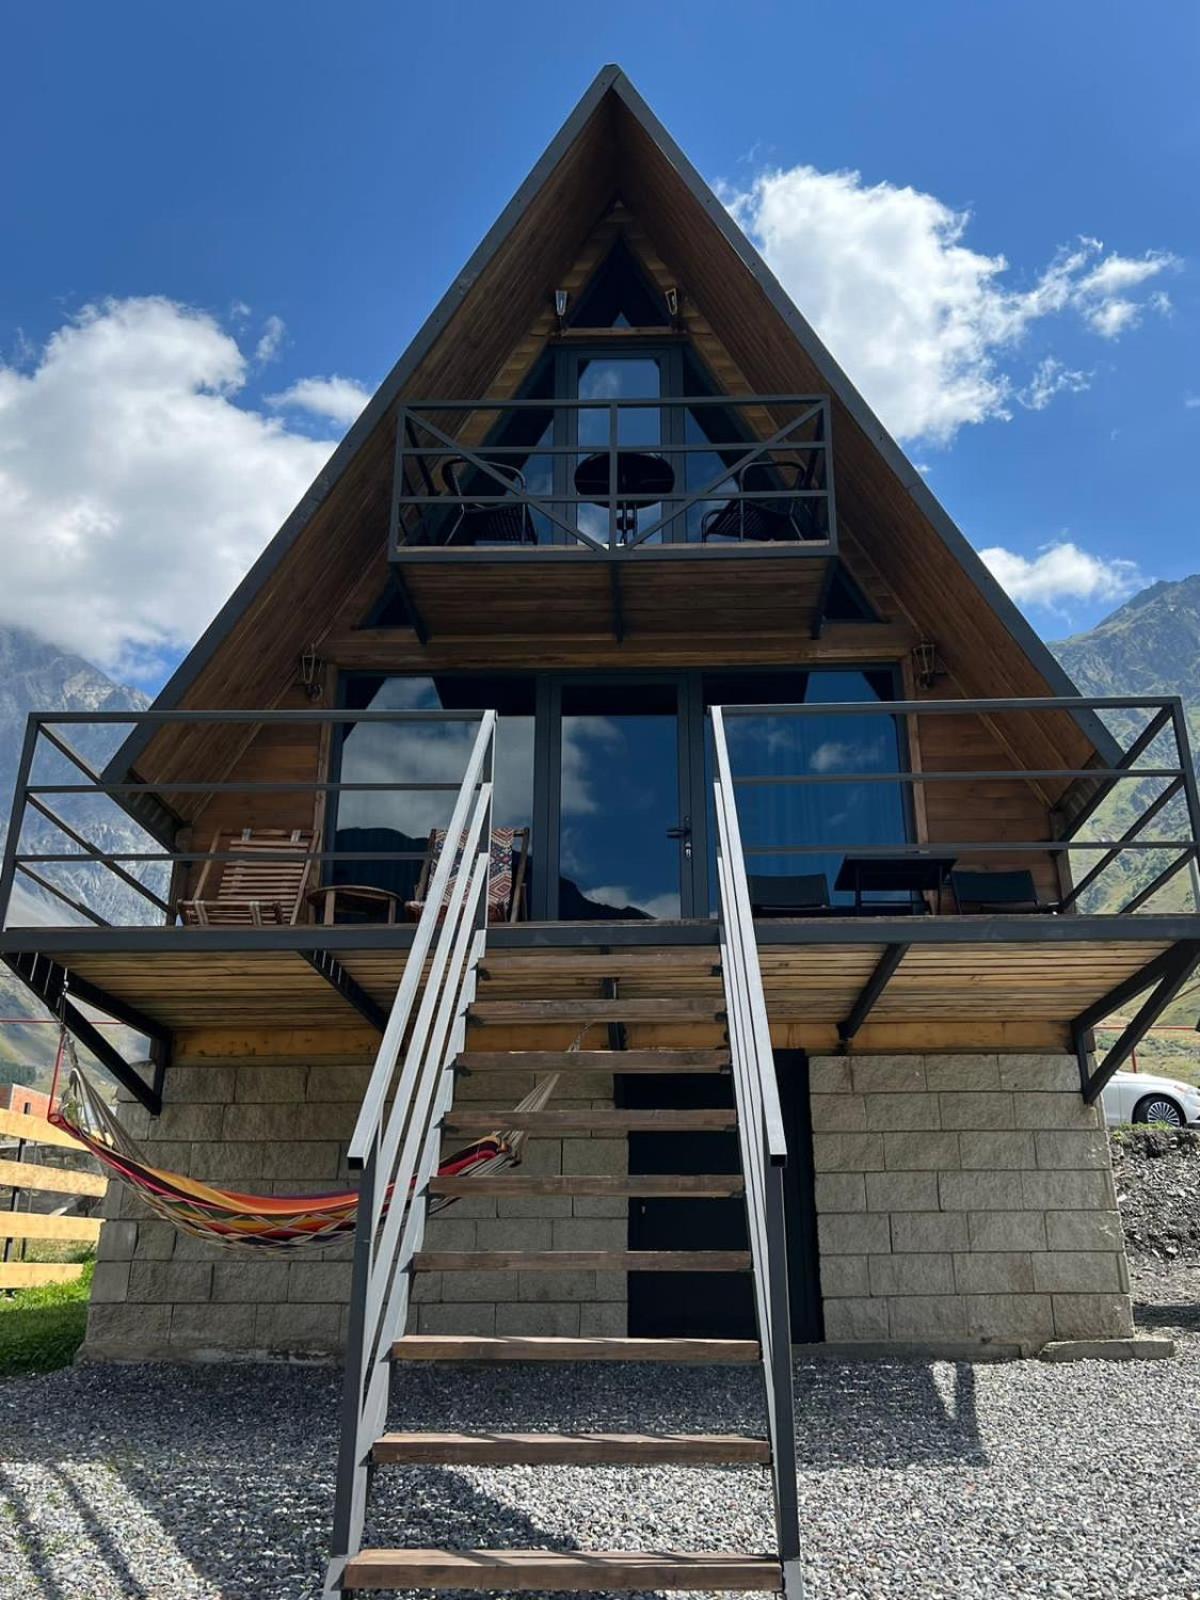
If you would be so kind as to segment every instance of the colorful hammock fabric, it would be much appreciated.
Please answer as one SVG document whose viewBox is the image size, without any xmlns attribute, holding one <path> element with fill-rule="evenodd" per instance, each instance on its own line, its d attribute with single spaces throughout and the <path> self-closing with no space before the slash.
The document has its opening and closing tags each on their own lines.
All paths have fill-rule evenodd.
<svg viewBox="0 0 1200 1600">
<path fill-rule="evenodd" d="M 156 1215 L 182 1231 L 229 1250 L 258 1255 L 266 1251 L 291 1251 L 307 1245 L 329 1247 L 355 1232 L 359 1195 L 353 1190 L 320 1193 L 266 1196 L 218 1188 L 150 1164 L 97 1092 L 80 1072 L 72 1041 L 64 1029 L 55 1074 L 56 1088 L 65 1052 L 70 1062 L 67 1088 L 58 1105 L 52 1089 L 48 1121 L 81 1142 L 110 1173 L 129 1186 Z M 438 1176 L 471 1176 L 497 1172 L 519 1163 L 526 1133 L 497 1131 L 441 1161 Z M 554 1091 L 557 1074 L 542 1081 L 515 1109 L 522 1112 L 541 1109 Z M 454 1203 L 452 1196 L 428 1201 L 431 1213 Z"/>
</svg>

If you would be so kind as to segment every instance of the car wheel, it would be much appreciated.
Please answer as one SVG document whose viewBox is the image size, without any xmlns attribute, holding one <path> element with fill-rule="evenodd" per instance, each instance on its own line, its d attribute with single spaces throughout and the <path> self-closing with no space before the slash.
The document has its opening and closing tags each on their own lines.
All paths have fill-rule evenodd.
<svg viewBox="0 0 1200 1600">
<path fill-rule="evenodd" d="M 1166 1095 L 1154 1094 L 1146 1097 L 1137 1104 L 1134 1110 L 1133 1119 L 1134 1123 L 1151 1124 L 1163 1124 L 1174 1127 L 1184 1127 L 1186 1119 L 1180 1106 Z"/>
</svg>

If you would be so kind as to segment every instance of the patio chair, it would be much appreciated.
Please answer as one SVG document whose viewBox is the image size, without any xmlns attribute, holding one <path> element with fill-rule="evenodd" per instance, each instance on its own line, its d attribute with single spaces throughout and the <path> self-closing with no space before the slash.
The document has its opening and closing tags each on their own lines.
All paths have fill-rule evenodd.
<svg viewBox="0 0 1200 1600">
<path fill-rule="evenodd" d="M 440 475 L 445 492 L 463 501 L 457 508 L 457 516 L 444 540 L 445 545 L 508 544 L 536 544 L 537 539 L 529 504 L 520 501 L 483 503 L 474 503 L 466 499 L 468 492 L 462 485 L 462 471 L 470 467 L 474 474 L 471 487 L 479 494 L 491 496 L 503 492 L 501 485 L 489 474 L 480 472 L 463 457 L 449 457 L 443 464 Z M 492 470 L 522 494 L 526 491 L 525 477 L 519 468 L 510 462 L 488 462 Z"/>
<path fill-rule="evenodd" d="M 738 491 L 723 504 L 707 512 L 701 521 L 701 542 L 725 538 L 766 542 L 797 541 L 824 537 L 819 525 L 821 500 L 795 498 L 798 491 L 810 489 L 811 466 L 791 461 L 769 463 L 759 461 L 731 473 Z M 744 499 L 746 492 L 763 493 L 774 491 L 778 498 Z"/>
<path fill-rule="evenodd" d="M 980 913 L 992 912 L 1011 913 L 1053 913 L 1058 909 L 1056 904 L 1042 902 L 1039 898 L 1032 872 L 1026 868 L 994 871 L 955 868 L 949 873 L 948 879 L 955 910 L 959 914 L 969 911 Z"/>
<path fill-rule="evenodd" d="M 514 922 L 527 919 L 527 869 L 530 835 L 530 828 L 493 828 L 491 835 L 491 865 L 488 899 L 488 922 Z M 445 842 L 445 830 L 433 829 L 430 835 L 413 899 L 406 903 L 406 912 L 416 921 L 424 909 L 430 884 Z M 447 898 L 453 888 L 458 866 L 457 861 L 447 889 Z"/>
<path fill-rule="evenodd" d="M 228 849 L 253 858 L 246 860 L 215 862 L 212 858 L 220 851 L 223 829 L 215 832 L 193 896 L 179 901 L 178 910 L 184 924 L 199 926 L 248 926 L 293 925 L 298 922 L 317 844 L 313 830 L 248 829 L 228 836 Z M 208 892 L 217 867 L 212 893 Z"/>
<path fill-rule="evenodd" d="M 746 874 L 752 911 L 755 916 L 807 916 L 827 914 L 833 909 L 830 900 L 827 876 L 822 873 L 801 875 L 780 875 Z"/>
</svg>

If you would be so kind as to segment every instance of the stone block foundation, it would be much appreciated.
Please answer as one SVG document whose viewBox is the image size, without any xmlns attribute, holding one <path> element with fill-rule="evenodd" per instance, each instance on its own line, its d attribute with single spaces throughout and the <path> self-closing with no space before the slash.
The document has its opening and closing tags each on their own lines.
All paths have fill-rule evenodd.
<svg viewBox="0 0 1200 1600">
<path fill-rule="evenodd" d="M 1127 1338 L 1132 1330 L 1128 1281 L 1106 1138 L 1097 1112 L 1081 1103 L 1074 1059 L 1052 1054 L 815 1057 L 810 1064 L 815 1192 L 826 1339 L 832 1342 L 999 1343 L 1035 1350 L 1055 1340 Z M 342 1349 L 348 1318 L 352 1246 L 248 1261 L 176 1232 L 114 1182 L 107 1200 L 83 1359 L 329 1358 Z M 374 1054 L 367 1045 L 350 1056 L 309 1036 L 303 1058 L 181 1059 L 167 1072 L 164 1113 L 156 1120 L 131 1103 L 123 1114 L 155 1163 L 204 1179 L 270 1193 L 348 1186 L 344 1155 Z M 422 1274 L 416 1281 L 408 1329 L 427 1333 L 620 1336 L 627 1331 L 627 1283 L 620 1272 L 469 1272 Z M 626 1248 L 628 1204 L 622 1200 L 546 1195 L 502 1201 L 482 1196 L 461 1201 L 428 1223 L 425 1246 L 439 1250 Z M 626 1170 L 626 1139 L 571 1135 L 528 1142 L 524 1172 L 620 1174 Z M 477 1074 L 459 1079 L 457 1100 L 510 1107 L 533 1086 L 529 1074 Z M 598 1073 L 564 1080 L 553 1104 L 562 1108 L 611 1106 L 612 1077 Z"/>
<path fill-rule="evenodd" d="M 1127 1270 L 1106 1137 L 1099 1111 L 1081 1103 L 1076 1062 L 1065 1055 L 970 1055 L 815 1058 L 811 1064 L 811 1099 L 821 1281 L 826 1337 L 828 1341 L 998 1341 L 1035 1349 L 1052 1340 L 1127 1338 L 1133 1332 Z"/>
<path fill-rule="evenodd" d="M 344 1347 L 351 1279 L 351 1241 L 330 1250 L 248 1259 L 200 1242 L 157 1219 L 122 1184 L 110 1184 L 82 1360 L 225 1359 L 231 1356 L 320 1358 L 335 1355 Z M 122 1116 L 153 1162 L 175 1171 L 253 1192 L 288 1193 L 351 1186 L 345 1155 L 372 1061 L 321 1057 L 303 1066 L 253 1060 L 173 1065 L 166 1075 L 164 1112 L 157 1118 L 125 1099 Z M 620 1335 L 626 1331 L 626 1276 L 615 1272 L 453 1272 L 417 1276 L 408 1330 L 433 1333 Z M 537 1196 L 505 1201 L 484 1197 L 461 1200 L 428 1222 L 425 1247 L 440 1250 L 626 1248 L 627 1202 L 601 1198 Z M 528 1141 L 521 1170 L 528 1173 L 621 1174 L 627 1169 L 625 1138 L 575 1135 Z M 456 1100 L 510 1107 L 531 1090 L 536 1079 L 530 1074 L 480 1074 L 459 1079 Z M 612 1076 L 571 1074 L 554 1099 L 556 1110 L 612 1105 Z"/>
</svg>

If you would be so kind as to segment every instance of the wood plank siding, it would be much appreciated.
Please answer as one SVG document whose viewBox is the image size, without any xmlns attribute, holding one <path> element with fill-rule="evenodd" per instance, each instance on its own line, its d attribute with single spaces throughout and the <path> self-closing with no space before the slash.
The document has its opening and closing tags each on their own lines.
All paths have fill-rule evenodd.
<svg viewBox="0 0 1200 1600">
<path fill-rule="evenodd" d="M 700 660 L 707 664 L 846 658 L 835 623 L 816 644 L 807 637 L 823 562 L 786 551 L 779 560 L 678 561 L 668 548 L 621 565 L 625 640 L 615 638 L 610 573 L 582 551 L 537 551 L 533 561 L 408 564 L 405 579 L 429 626 L 430 643 L 422 647 L 411 629 L 358 631 L 385 582 L 396 404 L 402 400 L 508 398 L 557 334 L 551 301 L 556 287 L 578 293 L 620 232 L 654 285 L 679 289 L 681 331 L 730 395 L 831 392 L 845 381 L 811 339 L 799 339 L 746 261 L 741 258 L 662 133 L 621 88 L 603 94 L 519 194 L 484 253 L 459 280 L 452 312 L 426 331 L 373 404 L 344 461 L 323 473 L 285 530 L 290 540 L 247 585 L 244 607 L 198 662 L 176 703 L 194 707 L 276 706 L 294 680 L 299 653 L 313 646 L 336 667 L 437 667 L 521 664 L 644 666 Z M 950 675 L 940 693 L 1039 696 L 1057 689 L 963 563 L 934 525 L 917 473 L 862 421 L 863 412 L 833 392 L 832 438 L 841 558 L 883 618 L 878 640 L 859 660 L 898 659 L 903 639 L 932 638 Z M 226 728 L 160 729 L 136 761 L 141 776 L 165 782 L 189 767 L 222 776 L 245 742 Z M 1090 737 L 1072 716 L 1047 714 L 998 723 L 1001 738 L 1022 765 L 1084 765 L 1095 755 Z M 755 425 L 759 436 L 780 420 L 764 405 Z"/>
</svg>

